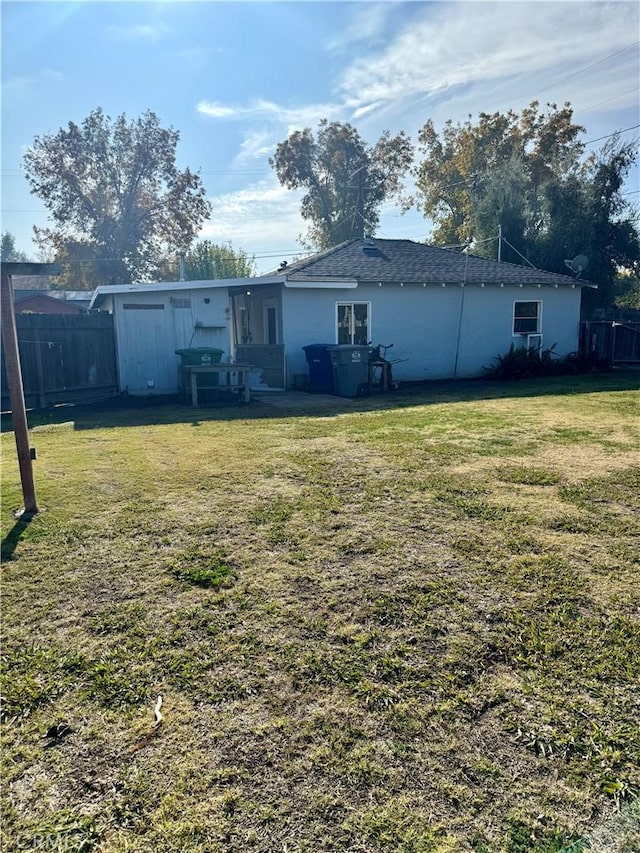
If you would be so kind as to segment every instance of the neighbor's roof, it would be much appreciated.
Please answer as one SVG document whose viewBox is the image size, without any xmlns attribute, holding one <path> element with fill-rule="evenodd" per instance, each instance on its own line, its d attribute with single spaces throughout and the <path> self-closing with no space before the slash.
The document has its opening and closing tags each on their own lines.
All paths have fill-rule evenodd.
<svg viewBox="0 0 640 853">
<path fill-rule="evenodd" d="M 14 301 L 15 303 L 36 297 L 43 297 L 79 304 L 77 303 L 89 304 L 93 291 L 87 291 L 51 290 L 28 288 L 30 289 L 14 289 Z"/>
<path fill-rule="evenodd" d="M 304 278 L 347 277 L 363 282 L 456 283 L 506 285 L 597 286 L 590 282 L 515 264 L 496 261 L 447 249 L 438 248 L 408 240 L 392 240 L 367 238 L 363 240 L 352 240 L 307 258 L 294 262 L 278 271 L 289 279 Z"/>
</svg>

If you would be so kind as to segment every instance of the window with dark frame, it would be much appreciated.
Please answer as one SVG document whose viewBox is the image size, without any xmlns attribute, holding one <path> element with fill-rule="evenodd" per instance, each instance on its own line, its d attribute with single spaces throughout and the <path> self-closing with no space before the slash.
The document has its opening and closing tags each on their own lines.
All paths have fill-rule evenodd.
<svg viewBox="0 0 640 853">
<path fill-rule="evenodd" d="M 513 335 L 539 334 L 541 330 L 541 311 L 542 303 L 539 301 L 515 301 L 514 306 Z"/>
</svg>

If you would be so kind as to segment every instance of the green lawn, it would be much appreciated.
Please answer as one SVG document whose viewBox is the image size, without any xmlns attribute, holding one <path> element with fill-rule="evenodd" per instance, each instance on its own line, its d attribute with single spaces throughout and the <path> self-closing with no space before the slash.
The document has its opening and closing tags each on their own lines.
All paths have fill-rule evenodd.
<svg viewBox="0 0 640 853">
<path fill-rule="evenodd" d="M 11 514 L 21 504 L 13 435 L 3 433 L 3 850 L 132 851 L 191 853 L 368 851 L 520 853 L 594 849 L 578 842 L 620 811 L 629 817 L 640 789 L 640 515 L 639 396 L 631 373 L 513 384 L 454 383 L 315 411 L 254 404 L 195 411 L 177 406 L 114 406 L 41 416 L 32 433 L 40 515 L 21 528 Z M 640 833 L 632 817 L 598 850 L 640 850 Z M 163 697 L 161 726 L 153 727 L 157 696 Z M 71 730 L 48 738 L 48 729 L 64 721 Z"/>
</svg>

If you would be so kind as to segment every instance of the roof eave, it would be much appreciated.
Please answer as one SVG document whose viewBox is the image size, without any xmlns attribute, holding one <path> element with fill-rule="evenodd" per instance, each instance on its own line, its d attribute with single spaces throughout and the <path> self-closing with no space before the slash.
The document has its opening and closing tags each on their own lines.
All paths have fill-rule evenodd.
<svg viewBox="0 0 640 853">
<path fill-rule="evenodd" d="M 554 289 L 584 287 L 598 290 L 598 285 L 594 283 L 580 280 L 550 281 L 542 281 L 538 279 L 527 281 L 487 281 L 465 280 L 461 278 L 415 279 L 410 278 L 400 279 L 379 277 L 358 280 L 361 285 L 398 284 L 413 286 L 462 286 L 460 285 L 483 287 L 545 287 Z"/>
<path fill-rule="evenodd" d="M 97 287 L 91 300 L 90 307 L 101 301 L 105 296 L 132 293 L 145 293 L 208 289 L 219 289 L 232 287 L 255 286 L 262 284 L 281 284 L 285 280 L 281 274 L 272 276 L 267 276 L 221 279 L 146 283 L 111 285 L 104 285 Z"/>
</svg>

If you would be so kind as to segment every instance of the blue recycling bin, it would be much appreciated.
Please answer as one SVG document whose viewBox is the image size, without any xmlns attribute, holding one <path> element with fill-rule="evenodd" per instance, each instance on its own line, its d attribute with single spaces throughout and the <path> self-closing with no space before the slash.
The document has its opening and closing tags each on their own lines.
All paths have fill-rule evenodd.
<svg viewBox="0 0 640 853">
<path fill-rule="evenodd" d="M 312 344 L 303 347 L 307 360 L 309 371 L 309 392 L 334 394 L 334 374 L 333 365 L 328 350 L 333 345 L 329 344 Z"/>
</svg>

